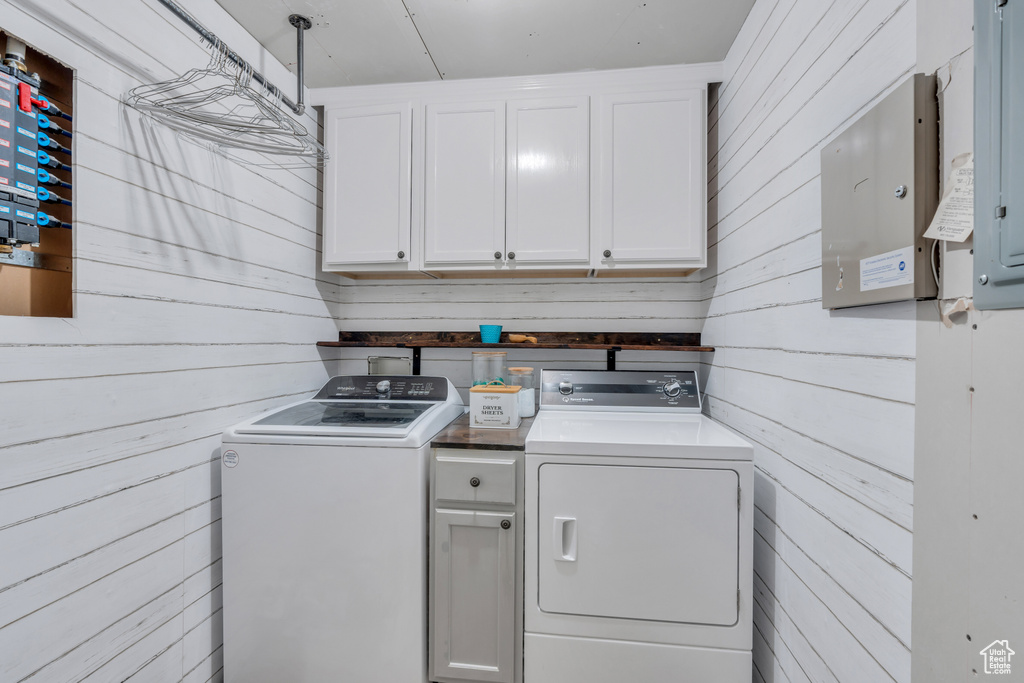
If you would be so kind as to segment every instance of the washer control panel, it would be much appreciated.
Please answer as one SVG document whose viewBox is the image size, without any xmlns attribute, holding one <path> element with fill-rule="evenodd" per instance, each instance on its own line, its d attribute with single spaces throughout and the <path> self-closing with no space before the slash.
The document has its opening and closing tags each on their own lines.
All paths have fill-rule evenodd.
<svg viewBox="0 0 1024 683">
<path fill-rule="evenodd" d="M 649 371 L 606 371 L 546 370 L 542 370 L 541 407 L 555 409 L 595 409 L 651 411 L 664 410 L 683 412 L 700 412 L 702 403 L 696 371 L 684 370 L 673 372 Z"/>
<path fill-rule="evenodd" d="M 338 376 L 331 378 L 313 400 L 333 399 L 376 400 L 386 399 L 391 400 L 446 401 L 448 394 L 448 381 L 442 377 L 416 376 L 366 375 L 357 376 Z"/>
</svg>

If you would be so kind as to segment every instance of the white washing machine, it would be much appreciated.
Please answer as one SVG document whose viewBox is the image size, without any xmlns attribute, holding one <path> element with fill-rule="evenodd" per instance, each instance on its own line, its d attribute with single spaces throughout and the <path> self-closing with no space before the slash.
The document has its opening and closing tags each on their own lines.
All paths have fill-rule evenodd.
<svg viewBox="0 0 1024 683">
<path fill-rule="evenodd" d="M 315 396 L 244 422 L 224 433 L 222 455 L 224 642 L 224 679 L 230 683 L 318 683 L 348 681 L 363 683 L 425 683 L 427 662 L 427 549 L 429 440 L 465 410 L 456 388 L 446 378 L 411 376 L 342 376 L 332 378 Z"/>
<path fill-rule="evenodd" d="M 753 483 L 752 445 L 700 413 L 701 397 L 695 372 L 543 371 L 541 408 L 526 441 L 525 619 L 524 680 L 531 683 L 655 683 L 681 682 L 750 683 L 752 675 L 752 539 Z"/>
</svg>

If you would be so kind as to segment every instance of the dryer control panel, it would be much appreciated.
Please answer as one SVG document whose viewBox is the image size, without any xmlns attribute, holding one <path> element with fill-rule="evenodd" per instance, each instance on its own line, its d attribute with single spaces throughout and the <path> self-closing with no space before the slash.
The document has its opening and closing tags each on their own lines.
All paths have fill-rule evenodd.
<svg viewBox="0 0 1024 683">
<path fill-rule="evenodd" d="M 546 370 L 542 371 L 541 407 L 552 409 L 607 409 L 645 411 L 700 412 L 702 404 L 697 375 L 692 369 L 673 372 L 647 371 L 606 371 Z"/>
</svg>

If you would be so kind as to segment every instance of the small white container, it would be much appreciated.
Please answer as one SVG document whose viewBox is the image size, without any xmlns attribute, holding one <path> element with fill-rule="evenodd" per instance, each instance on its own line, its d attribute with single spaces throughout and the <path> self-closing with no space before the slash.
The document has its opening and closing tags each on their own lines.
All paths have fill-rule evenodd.
<svg viewBox="0 0 1024 683">
<path fill-rule="evenodd" d="M 534 369 L 531 367 L 508 367 L 509 377 L 508 384 L 515 386 L 521 386 L 520 399 L 520 416 L 524 418 L 534 416 L 536 411 L 536 394 L 534 374 Z"/>
<path fill-rule="evenodd" d="M 470 388 L 470 426 L 475 428 L 517 429 L 521 423 L 520 406 L 520 386 L 489 385 L 478 385 Z"/>
</svg>

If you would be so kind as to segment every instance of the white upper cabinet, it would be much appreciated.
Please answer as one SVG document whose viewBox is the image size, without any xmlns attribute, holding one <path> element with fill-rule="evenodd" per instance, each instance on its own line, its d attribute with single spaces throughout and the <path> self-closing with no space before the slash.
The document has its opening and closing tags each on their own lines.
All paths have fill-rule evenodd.
<svg viewBox="0 0 1024 683">
<path fill-rule="evenodd" d="M 382 270 L 408 270 L 411 262 L 411 200 L 412 104 L 408 100 L 384 105 L 336 109 L 328 108 L 325 113 L 325 127 L 331 158 L 325 169 L 324 186 L 324 234 L 323 257 L 325 270 L 343 270 L 354 266 Z"/>
<path fill-rule="evenodd" d="M 589 97 L 573 97 L 509 101 L 507 108 L 507 203 L 505 244 L 508 263 L 518 265 L 564 263 L 587 263 L 590 257 L 589 188 Z"/>
<path fill-rule="evenodd" d="M 721 81 L 721 63 L 537 76 L 334 88 L 312 91 L 312 101 L 325 107 L 325 143 L 331 155 L 324 178 L 324 269 L 357 276 L 407 276 L 417 272 L 437 277 L 501 275 L 642 276 L 685 275 L 706 265 L 707 83 Z"/>
<path fill-rule="evenodd" d="M 594 261 L 603 269 L 682 266 L 695 268 L 706 266 L 706 190 L 705 186 L 706 92 L 703 88 L 671 91 L 603 95 L 598 98 L 595 110 L 593 143 L 596 159 L 594 178 Z"/>
<path fill-rule="evenodd" d="M 574 97 L 467 103 L 426 104 L 425 127 L 424 264 L 427 270 L 463 270 L 467 267 L 494 270 L 589 263 L 589 98 Z"/>
<path fill-rule="evenodd" d="M 487 265 L 503 263 L 505 251 L 505 120 L 504 101 L 494 102 L 450 104 L 428 104 L 426 108 L 426 169 L 424 207 L 424 262 L 427 267 L 460 264 Z"/>
</svg>

